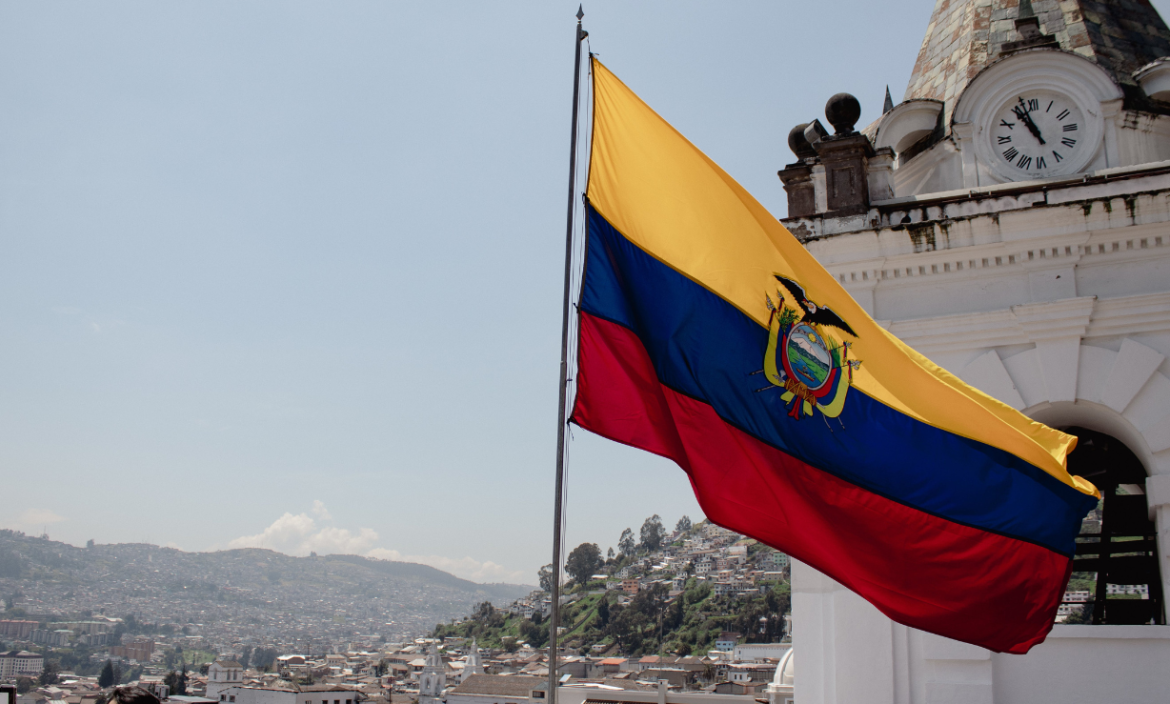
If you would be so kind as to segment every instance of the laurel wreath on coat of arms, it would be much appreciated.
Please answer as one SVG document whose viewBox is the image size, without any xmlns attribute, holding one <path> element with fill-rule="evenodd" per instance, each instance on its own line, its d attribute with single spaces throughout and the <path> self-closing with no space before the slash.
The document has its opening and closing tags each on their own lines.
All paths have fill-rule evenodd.
<svg viewBox="0 0 1170 704">
<path fill-rule="evenodd" d="M 819 411 L 824 417 L 837 418 L 842 413 L 847 393 L 852 381 L 853 371 L 860 367 L 862 361 L 848 359 L 852 342 L 839 342 L 834 336 L 825 334 L 825 327 L 835 328 L 856 338 L 856 333 L 839 315 L 827 306 L 821 306 L 808 299 L 802 286 L 790 278 L 774 275 L 801 310 L 788 306 L 781 291 L 777 289 L 778 307 L 766 293 L 767 306 L 770 311 L 769 338 L 762 371 L 771 385 L 756 392 L 783 389 L 782 400 L 791 407 L 787 415 L 796 420 Z"/>
</svg>

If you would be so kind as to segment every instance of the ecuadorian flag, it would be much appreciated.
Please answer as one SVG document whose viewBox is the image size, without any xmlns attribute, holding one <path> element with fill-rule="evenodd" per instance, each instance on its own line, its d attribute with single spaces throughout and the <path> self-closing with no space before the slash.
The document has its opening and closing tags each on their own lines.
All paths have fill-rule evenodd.
<svg viewBox="0 0 1170 704">
<path fill-rule="evenodd" d="M 687 471 L 700 504 L 710 520 L 791 554 L 843 583 L 899 623 L 999 651 L 1023 653 L 1046 638 L 1066 586 L 1081 520 L 1097 503 L 1097 489 L 1067 472 L 1065 460 L 1077 438 L 1044 426 L 966 384 L 909 348 L 877 324 L 764 207 L 594 59 L 594 122 L 587 198 L 587 251 L 580 307 L 578 390 L 571 421 L 602 436 L 670 458 Z"/>
</svg>

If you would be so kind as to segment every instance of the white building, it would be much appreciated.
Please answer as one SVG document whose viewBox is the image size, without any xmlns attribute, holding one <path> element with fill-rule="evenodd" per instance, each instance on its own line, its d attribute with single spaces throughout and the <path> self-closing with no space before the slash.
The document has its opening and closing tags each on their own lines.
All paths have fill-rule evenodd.
<svg viewBox="0 0 1170 704">
<path fill-rule="evenodd" d="M 665 680 L 660 680 L 658 690 L 630 690 L 593 683 L 569 683 L 557 689 L 557 704 L 587 704 L 591 702 L 613 704 L 757 704 L 756 695 L 723 694 L 703 692 L 682 692 L 669 690 Z M 793 675 L 790 655 L 787 660 L 782 661 L 766 690 L 769 704 L 793 704 Z"/>
<path fill-rule="evenodd" d="M 1046 641 L 1024 656 L 994 653 L 895 624 L 836 582 L 795 561 L 792 566 L 794 639 L 802 653 L 802 676 L 796 687 L 801 704 L 837 703 L 1145 702 L 1167 700 L 1170 685 L 1170 627 L 1163 625 L 1170 567 L 1170 201 L 1170 105 L 1170 31 L 1148 2 L 938 0 L 903 102 L 865 130 L 849 178 L 827 177 L 815 131 L 794 130 L 790 141 L 801 160 L 780 172 L 790 199 L 786 225 L 870 313 L 899 338 L 971 384 L 1039 421 L 1081 436 L 1068 469 L 1093 481 L 1105 496 L 1102 521 L 1093 530 L 1131 541 L 1132 555 L 1079 554 L 1073 570 L 1100 576 L 1089 604 L 1094 625 L 1056 625 Z M 1149 599 L 1110 599 L 1118 589 L 1144 589 Z M 1033 130 L 1012 109 L 1035 110 Z"/>
<path fill-rule="evenodd" d="M 14 650 L 0 654 L 0 678 L 33 677 L 40 675 L 44 668 L 44 660 L 42 655 L 32 652 Z"/>
<path fill-rule="evenodd" d="M 440 704 L 446 688 L 446 667 L 439 653 L 436 643 L 432 641 L 429 646 L 423 669 L 419 677 L 419 695 L 418 704 Z"/>
<path fill-rule="evenodd" d="M 223 704 L 356 704 L 360 699 L 359 692 L 336 685 L 308 685 L 293 689 L 288 689 L 273 687 L 247 686 L 233 686 L 220 689 L 215 697 L 208 695 L 207 699 L 217 699 Z"/>
<path fill-rule="evenodd" d="M 467 658 L 466 662 L 460 674 L 460 682 L 466 681 L 471 676 L 484 673 L 481 655 L 475 639 L 473 639 Z"/>
<path fill-rule="evenodd" d="M 725 652 L 729 653 L 733 651 L 741 634 L 730 632 L 723 632 L 715 639 L 714 647 L 716 651 Z"/>
<path fill-rule="evenodd" d="M 733 646 L 732 654 L 733 660 L 744 662 L 759 662 L 766 659 L 780 661 L 792 648 L 792 643 L 744 643 Z"/>
<path fill-rule="evenodd" d="M 218 687 L 214 696 L 208 693 L 206 698 L 218 700 L 223 704 L 298 704 L 296 690 L 261 687 L 245 687 L 241 685 L 232 685 L 225 687 Z M 209 681 L 208 687 L 209 693 L 212 686 Z"/>
<path fill-rule="evenodd" d="M 230 688 L 243 686 L 243 668 L 241 664 L 235 661 L 225 660 L 217 660 L 210 664 L 207 676 L 206 697 L 210 699 L 218 699 L 221 692 Z"/>
</svg>

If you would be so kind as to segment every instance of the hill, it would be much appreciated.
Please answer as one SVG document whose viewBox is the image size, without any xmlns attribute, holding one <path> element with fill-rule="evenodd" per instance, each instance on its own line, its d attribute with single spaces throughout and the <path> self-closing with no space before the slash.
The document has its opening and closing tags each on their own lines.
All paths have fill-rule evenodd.
<svg viewBox="0 0 1170 704">
<path fill-rule="evenodd" d="M 473 583 L 429 566 L 346 555 L 295 557 L 259 548 L 197 553 L 145 544 L 88 545 L 83 548 L 11 531 L 0 531 L 0 596 L 12 607 L 3 617 L 25 616 L 46 621 L 82 618 L 96 613 L 114 617 L 135 616 L 136 622 L 173 625 L 204 636 L 213 645 L 248 640 L 259 642 L 327 642 L 369 634 L 395 640 L 428 632 L 432 624 L 467 612 L 474 605 L 485 601 L 506 602 L 529 593 L 531 586 Z"/>
<path fill-rule="evenodd" d="M 709 651 L 722 631 L 740 633 L 747 642 L 773 642 L 783 634 L 784 614 L 791 608 L 788 584 L 782 584 L 764 594 L 737 596 L 715 596 L 709 583 L 691 578 L 683 592 L 671 598 L 664 587 L 651 588 L 622 604 L 625 599 L 619 592 L 582 591 L 569 596 L 577 600 L 562 607 L 563 644 L 570 648 L 604 652 L 626 656 L 659 655 L 686 655 Z M 438 625 L 431 634 L 436 637 L 456 636 L 477 639 L 480 644 L 490 647 L 509 647 L 511 643 L 525 642 L 535 647 L 547 645 L 549 623 L 538 616 L 530 619 L 481 604 L 465 620 Z"/>
<path fill-rule="evenodd" d="M 567 568 L 577 576 L 565 587 L 565 602 L 561 609 L 562 643 L 568 648 L 633 656 L 706 653 L 725 630 L 749 642 L 776 642 L 784 633 L 785 615 L 790 609 L 790 586 L 787 580 L 787 557 L 749 538 L 704 521 L 693 525 L 685 515 L 672 534 L 666 535 L 656 514 L 643 523 L 641 545 L 629 538 L 619 554 L 603 560 L 598 546 L 584 543 L 570 553 Z M 483 646 L 510 647 L 522 641 L 539 648 L 548 641 L 548 623 L 541 617 L 548 600 L 548 592 L 536 592 L 518 610 L 534 612 L 531 619 L 480 603 L 465 619 L 435 626 L 434 637 L 475 637 Z M 619 579 L 636 579 L 640 590 L 633 596 L 613 587 Z M 602 573 L 606 579 L 590 579 Z"/>
</svg>

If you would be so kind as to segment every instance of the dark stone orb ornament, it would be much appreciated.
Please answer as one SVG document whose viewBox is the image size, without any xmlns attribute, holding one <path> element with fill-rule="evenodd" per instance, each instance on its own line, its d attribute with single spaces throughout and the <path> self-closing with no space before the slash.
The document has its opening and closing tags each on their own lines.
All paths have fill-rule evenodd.
<svg viewBox="0 0 1170 704">
<path fill-rule="evenodd" d="M 851 133 L 861 114 L 861 107 L 859 102 L 853 95 L 846 93 L 839 93 L 832 96 L 826 103 L 825 114 L 828 121 L 834 127 L 836 135 L 843 135 Z"/>
<path fill-rule="evenodd" d="M 788 145 L 792 152 L 800 159 L 811 158 L 816 157 L 816 153 L 811 145 L 805 135 L 805 130 L 808 126 L 808 123 L 802 123 L 792 128 L 788 136 Z"/>
</svg>

